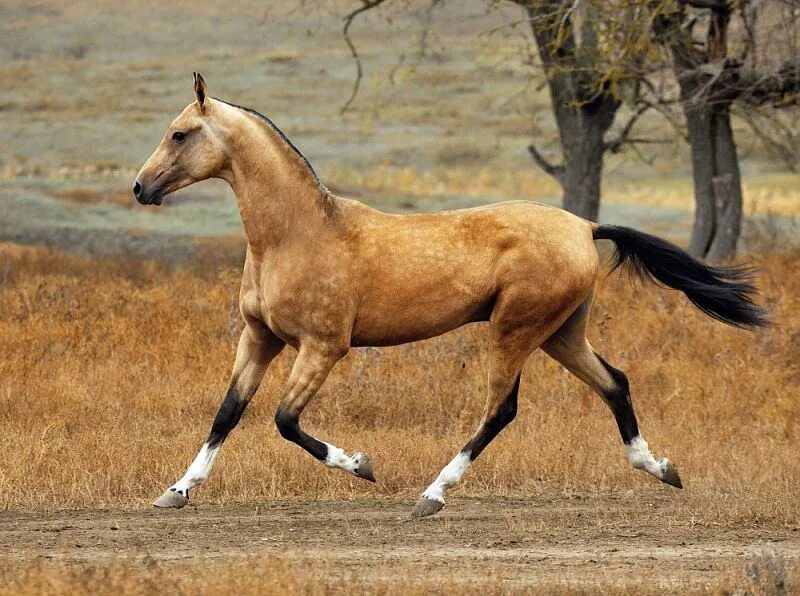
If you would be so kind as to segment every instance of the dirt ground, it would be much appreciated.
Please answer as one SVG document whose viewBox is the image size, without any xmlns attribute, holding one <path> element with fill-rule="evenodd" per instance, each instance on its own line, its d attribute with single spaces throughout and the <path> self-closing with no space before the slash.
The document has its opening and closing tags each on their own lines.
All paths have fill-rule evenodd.
<svg viewBox="0 0 800 596">
<path fill-rule="evenodd" d="M 326 562 L 335 573 L 379 576 L 382 581 L 438 571 L 456 572 L 466 586 L 490 573 L 501 576 L 504 586 L 524 588 L 555 581 L 581 590 L 601 582 L 624 586 L 636 581 L 663 588 L 691 586 L 697 590 L 714 583 L 719 574 L 744 565 L 764 552 L 778 552 L 784 561 L 794 566 L 800 557 L 799 528 L 753 524 L 717 525 L 690 517 L 671 517 L 669 496 L 636 502 L 632 497 L 541 500 L 475 499 L 454 498 L 439 517 L 412 522 L 409 516 L 411 502 L 390 500 L 301 502 L 297 501 L 268 502 L 254 506 L 219 507 L 200 504 L 179 511 L 143 510 L 90 510 L 35 513 L 3 512 L 0 516 L 0 557 L 5 565 L 36 559 L 99 564 L 133 558 L 172 564 L 195 564 L 210 557 L 220 561 L 274 555 L 299 561 Z"/>
</svg>

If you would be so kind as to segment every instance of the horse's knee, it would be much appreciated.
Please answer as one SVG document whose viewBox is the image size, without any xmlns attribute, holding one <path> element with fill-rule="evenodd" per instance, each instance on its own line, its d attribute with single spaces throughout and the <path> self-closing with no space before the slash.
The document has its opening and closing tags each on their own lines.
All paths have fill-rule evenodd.
<svg viewBox="0 0 800 596">
<path fill-rule="evenodd" d="M 275 421 L 278 431 L 284 439 L 294 442 L 297 442 L 299 435 L 299 426 L 297 414 L 292 412 L 287 408 L 281 407 L 279 406 L 275 415 Z"/>
</svg>

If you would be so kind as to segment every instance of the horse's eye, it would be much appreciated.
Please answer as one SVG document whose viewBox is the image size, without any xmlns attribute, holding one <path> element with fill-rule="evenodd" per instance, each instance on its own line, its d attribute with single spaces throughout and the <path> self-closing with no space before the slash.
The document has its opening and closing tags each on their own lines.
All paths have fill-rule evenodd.
<svg viewBox="0 0 800 596">
<path fill-rule="evenodd" d="M 186 134 L 182 132 L 174 132 L 171 139 L 179 143 L 183 143 L 184 142 L 186 138 Z"/>
</svg>

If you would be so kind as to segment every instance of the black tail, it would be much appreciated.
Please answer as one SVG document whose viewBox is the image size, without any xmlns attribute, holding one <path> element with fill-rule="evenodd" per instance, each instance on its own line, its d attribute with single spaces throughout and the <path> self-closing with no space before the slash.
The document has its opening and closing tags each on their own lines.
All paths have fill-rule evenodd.
<svg viewBox="0 0 800 596">
<path fill-rule="evenodd" d="M 660 238 L 629 228 L 618 226 L 602 225 L 595 228 L 593 235 L 594 239 L 608 239 L 615 243 L 616 250 L 613 270 L 627 262 L 638 277 L 649 279 L 670 288 L 682 291 L 692 303 L 708 315 L 722 322 L 741 328 L 754 328 L 769 324 L 766 310 L 756 304 L 754 300 L 757 290 L 752 282 L 753 271 L 747 267 L 733 266 L 710 266 L 696 259 L 680 248 Z"/>
</svg>

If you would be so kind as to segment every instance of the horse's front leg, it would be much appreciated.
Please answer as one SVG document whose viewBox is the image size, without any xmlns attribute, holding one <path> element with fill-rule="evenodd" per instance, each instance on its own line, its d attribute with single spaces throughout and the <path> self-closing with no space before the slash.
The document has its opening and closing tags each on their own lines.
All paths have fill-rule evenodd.
<svg viewBox="0 0 800 596">
<path fill-rule="evenodd" d="M 157 507 L 166 507 L 181 508 L 188 503 L 190 490 L 202 484 L 207 477 L 222 444 L 229 433 L 239 421 L 247 405 L 255 393 L 266 371 L 269 364 L 282 349 L 285 344 L 264 326 L 256 322 L 247 324 L 240 338 L 229 388 L 214 420 L 210 434 L 184 476 L 153 503 Z"/>
<path fill-rule="evenodd" d="M 284 438 L 297 444 L 327 466 L 342 469 L 356 476 L 374 482 L 375 480 L 369 459 L 359 452 L 349 457 L 341 448 L 314 438 L 299 427 L 299 418 L 306 406 L 317 393 L 335 364 L 347 350 L 334 348 L 324 345 L 301 345 L 300 349 L 285 390 L 284 396 L 277 409 L 275 419 L 278 430 Z"/>
</svg>

